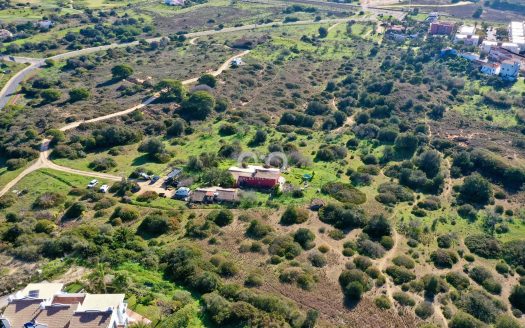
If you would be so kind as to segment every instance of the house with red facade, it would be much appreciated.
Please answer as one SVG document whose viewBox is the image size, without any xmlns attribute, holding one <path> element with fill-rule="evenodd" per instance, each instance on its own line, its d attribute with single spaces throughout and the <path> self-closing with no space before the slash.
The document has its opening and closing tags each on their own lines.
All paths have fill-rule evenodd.
<svg viewBox="0 0 525 328">
<path fill-rule="evenodd" d="M 454 23 L 448 22 L 431 22 L 429 30 L 429 34 L 434 35 L 448 35 L 452 34 L 455 28 L 455 27 Z"/>
<path fill-rule="evenodd" d="M 258 188 L 269 189 L 281 184 L 284 183 L 284 179 L 281 175 L 280 169 L 274 168 L 267 168 L 260 166 L 254 166 L 250 165 L 246 167 L 231 167 L 229 171 L 232 175 L 236 183 L 236 186 L 242 188 Z"/>
</svg>

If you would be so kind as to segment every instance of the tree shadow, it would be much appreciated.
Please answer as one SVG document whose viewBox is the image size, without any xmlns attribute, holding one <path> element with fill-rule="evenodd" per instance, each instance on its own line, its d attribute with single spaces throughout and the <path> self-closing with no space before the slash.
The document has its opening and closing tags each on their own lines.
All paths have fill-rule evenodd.
<svg viewBox="0 0 525 328">
<path fill-rule="evenodd" d="M 121 81 L 124 81 L 121 79 L 113 78 L 111 79 L 106 81 L 98 84 L 96 86 L 97 88 L 110 86 L 115 84 Z"/>
<path fill-rule="evenodd" d="M 140 156 L 135 158 L 132 162 L 132 166 L 139 166 L 154 162 L 148 154 L 144 154 Z"/>
</svg>

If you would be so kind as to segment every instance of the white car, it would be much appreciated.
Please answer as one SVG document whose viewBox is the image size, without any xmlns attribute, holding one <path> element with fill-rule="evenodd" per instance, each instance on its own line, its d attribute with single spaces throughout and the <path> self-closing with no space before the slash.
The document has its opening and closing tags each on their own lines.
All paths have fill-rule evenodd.
<svg viewBox="0 0 525 328">
<path fill-rule="evenodd" d="M 94 179 L 90 181 L 90 182 L 87 186 L 87 188 L 92 189 L 90 188 L 94 188 L 98 183 L 98 180 Z"/>
<path fill-rule="evenodd" d="M 109 186 L 107 185 L 102 185 L 99 190 L 102 193 L 107 193 L 109 189 Z"/>
</svg>

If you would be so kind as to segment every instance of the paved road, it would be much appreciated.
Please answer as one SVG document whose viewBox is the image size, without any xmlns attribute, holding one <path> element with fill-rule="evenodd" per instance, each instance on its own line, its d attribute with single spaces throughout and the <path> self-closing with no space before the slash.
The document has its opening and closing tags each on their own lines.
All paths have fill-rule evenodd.
<svg viewBox="0 0 525 328">
<path fill-rule="evenodd" d="M 362 20 L 371 20 L 368 18 L 343 18 L 339 19 L 328 19 L 317 21 L 300 21 L 288 23 L 278 22 L 242 26 L 226 28 L 219 30 L 209 30 L 185 34 L 187 38 L 194 38 L 218 34 L 235 32 L 263 28 L 268 28 L 282 26 L 289 26 L 331 23 L 341 23 L 353 20 L 357 21 Z M 16 91 L 19 85 L 33 72 L 44 65 L 45 59 L 41 58 L 18 57 L 2 56 L 0 60 L 9 60 L 14 57 L 17 62 L 26 62 L 32 64 L 18 73 L 6 83 L 4 87 L 0 92 L 0 110 L 4 108 L 8 103 L 10 98 Z M 107 45 L 82 49 L 60 54 L 46 58 L 54 60 L 62 60 L 76 57 L 114 48 L 120 48 L 139 45 L 139 41 L 125 43 L 114 43 Z M 164 37 L 157 37 L 144 40 L 149 43 L 159 41 Z"/>
<path fill-rule="evenodd" d="M 41 144 L 39 158 L 29 167 L 23 171 L 14 179 L 4 186 L 0 191 L 0 197 L 7 193 L 7 192 L 26 176 L 35 171 L 40 169 L 47 168 L 63 172 L 84 176 L 112 181 L 120 181 L 124 177 L 109 174 L 87 171 L 83 171 L 67 167 L 57 165 L 49 159 L 51 151 L 49 139 L 44 139 Z M 90 123 L 102 121 L 129 114 L 148 105 L 157 100 L 160 95 L 159 91 L 140 104 L 122 111 L 83 121 L 79 121 L 68 124 L 60 128 L 59 130 L 64 131 L 72 130 L 84 123 Z M 229 68 L 233 59 L 241 57 L 249 53 L 249 49 L 241 53 L 231 56 L 216 70 L 209 73 L 216 77 Z M 197 81 L 198 77 L 182 81 L 183 85 L 191 84 Z"/>
</svg>

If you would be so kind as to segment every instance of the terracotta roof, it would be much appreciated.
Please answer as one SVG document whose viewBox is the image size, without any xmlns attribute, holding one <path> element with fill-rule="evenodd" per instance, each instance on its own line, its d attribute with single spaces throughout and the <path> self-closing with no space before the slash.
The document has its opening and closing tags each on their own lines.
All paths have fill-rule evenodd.
<svg viewBox="0 0 525 328">
<path fill-rule="evenodd" d="M 37 316 L 40 311 L 40 306 L 41 300 L 33 299 L 19 299 L 15 300 L 8 305 L 5 310 L 3 316 L 8 319 L 12 327 L 15 328 L 23 327 L 24 324 L 33 320 Z"/>
<path fill-rule="evenodd" d="M 51 305 L 45 307 L 47 308 L 40 310 L 36 318 L 36 323 L 42 324 L 46 324 L 50 328 L 68 328 L 70 320 L 73 314 L 76 309 L 76 306 L 70 305 Z M 14 328 L 19 328 L 15 326 Z"/>
<path fill-rule="evenodd" d="M 112 312 L 108 311 L 107 312 L 91 311 L 87 312 L 79 312 L 75 313 L 71 319 L 70 324 L 68 328 L 107 328 L 111 322 Z"/>
</svg>

